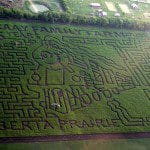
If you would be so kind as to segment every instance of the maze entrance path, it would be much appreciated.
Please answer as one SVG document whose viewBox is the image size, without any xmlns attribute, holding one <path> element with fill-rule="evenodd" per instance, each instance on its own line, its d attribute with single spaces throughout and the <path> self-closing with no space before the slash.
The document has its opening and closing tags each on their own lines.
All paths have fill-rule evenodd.
<svg viewBox="0 0 150 150">
<path fill-rule="evenodd" d="M 81 134 L 83 138 L 90 134 L 96 135 L 98 134 L 125 133 L 146 132 L 146 135 L 149 135 L 150 127 L 150 71 L 150 55 L 149 51 L 150 45 L 150 33 L 142 31 L 109 29 L 102 29 L 91 27 L 83 27 L 63 25 L 54 25 L 34 23 L 28 23 L 5 21 L 0 20 L 0 25 L 0 114 L 0 136 L 1 141 L 10 137 L 14 137 L 20 139 L 16 137 L 25 137 L 42 136 L 54 137 L 58 136 L 64 138 L 71 135 L 75 137 Z M 57 103 L 61 106 L 57 108 L 51 104 Z"/>
</svg>

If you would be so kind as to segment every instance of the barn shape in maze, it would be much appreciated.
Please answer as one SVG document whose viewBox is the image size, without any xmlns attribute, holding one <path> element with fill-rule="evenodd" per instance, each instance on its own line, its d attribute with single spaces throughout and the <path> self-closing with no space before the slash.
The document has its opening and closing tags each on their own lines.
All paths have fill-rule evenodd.
<svg viewBox="0 0 150 150">
<path fill-rule="evenodd" d="M 0 89 L 0 137 L 15 136 L 24 136 L 55 135 L 78 134 L 123 132 L 136 131 L 141 131 L 143 132 L 150 131 L 150 114 L 149 110 L 150 104 L 150 55 L 149 51 L 150 47 L 150 38 L 148 32 L 138 31 L 116 30 L 93 28 L 86 28 L 63 25 L 50 25 L 25 23 L 5 22 L 1 21 L 0 24 Z M 53 106 L 54 102 L 61 106 L 57 108 Z"/>
</svg>

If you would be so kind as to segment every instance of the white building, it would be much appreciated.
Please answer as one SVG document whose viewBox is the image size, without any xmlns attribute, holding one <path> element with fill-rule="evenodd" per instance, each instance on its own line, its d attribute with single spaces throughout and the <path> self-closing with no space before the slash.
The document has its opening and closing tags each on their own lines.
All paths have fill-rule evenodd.
<svg viewBox="0 0 150 150">
<path fill-rule="evenodd" d="M 116 17 L 120 17 L 120 13 L 116 12 L 114 16 Z"/>
<path fill-rule="evenodd" d="M 132 9 L 138 9 L 138 5 L 134 3 L 132 4 L 131 5 Z"/>
<path fill-rule="evenodd" d="M 99 13 L 99 17 L 107 16 L 107 12 L 103 11 Z"/>
<path fill-rule="evenodd" d="M 90 3 L 90 6 L 93 8 L 98 9 L 102 6 L 98 3 Z"/>
</svg>

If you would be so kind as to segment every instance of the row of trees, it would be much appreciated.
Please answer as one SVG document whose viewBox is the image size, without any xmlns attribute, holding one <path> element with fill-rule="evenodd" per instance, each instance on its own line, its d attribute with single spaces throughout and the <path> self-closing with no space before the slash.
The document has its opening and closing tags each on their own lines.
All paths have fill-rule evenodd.
<svg viewBox="0 0 150 150">
<path fill-rule="evenodd" d="M 150 24 L 149 22 L 135 21 L 127 19 L 115 18 L 106 18 L 100 17 L 102 18 L 96 17 L 91 17 L 80 15 L 72 15 L 69 13 L 57 13 L 52 12 L 37 14 L 24 13 L 24 12 L 17 10 L 4 8 L 0 8 L 0 18 L 15 19 L 35 20 L 36 20 L 53 23 L 65 23 L 79 25 L 92 25 L 101 27 L 105 27 L 122 28 L 131 29 L 146 30 L 150 30 Z"/>
</svg>

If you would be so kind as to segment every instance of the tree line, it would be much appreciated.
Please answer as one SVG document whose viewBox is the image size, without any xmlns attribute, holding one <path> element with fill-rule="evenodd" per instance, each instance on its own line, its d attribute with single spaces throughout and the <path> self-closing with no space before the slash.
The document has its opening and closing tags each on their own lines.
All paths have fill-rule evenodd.
<svg viewBox="0 0 150 150">
<path fill-rule="evenodd" d="M 71 13 L 65 12 L 50 12 L 42 13 L 38 14 L 26 13 L 20 10 L 4 8 L 5 7 L 0 7 L 0 18 L 9 19 L 16 19 L 33 20 L 37 20 L 45 22 L 56 23 L 65 23 L 77 25 L 90 25 L 102 27 L 106 27 L 121 28 L 129 29 L 146 30 L 150 30 L 150 22 L 139 21 L 127 19 L 118 18 L 94 17 L 90 17 L 82 15 L 72 15 Z"/>
</svg>

